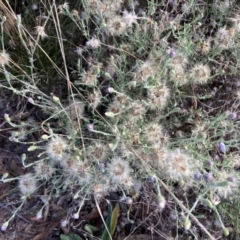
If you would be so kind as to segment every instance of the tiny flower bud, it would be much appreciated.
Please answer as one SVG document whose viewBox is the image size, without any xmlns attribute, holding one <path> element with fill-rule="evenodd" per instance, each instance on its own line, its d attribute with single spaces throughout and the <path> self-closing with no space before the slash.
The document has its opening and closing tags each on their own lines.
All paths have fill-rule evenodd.
<svg viewBox="0 0 240 240">
<path fill-rule="evenodd" d="M 34 102 L 33 98 L 29 97 L 27 100 L 29 103 L 34 104 Z"/>
<path fill-rule="evenodd" d="M 36 218 L 37 220 L 42 219 L 43 215 L 42 217 L 42 211 L 41 210 L 37 213 Z"/>
<path fill-rule="evenodd" d="M 38 5 L 36 4 L 32 4 L 32 10 L 37 10 L 38 9 Z"/>
<path fill-rule="evenodd" d="M 166 203 L 166 199 L 163 197 L 165 196 L 159 195 L 157 197 L 157 204 L 158 206 L 162 211 L 165 207 Z"/>
<path fill-rule="evenodd" d="M 207 204 L 205 205 L 212 209 L 213 207 L 213 205 L 211 201 L 207 199 L 204 199 L 204 203 Z"/>
<path fill-rule="evenodd" d="M 228 229 L 224 227 L 223 229 L 222 227 L 223 234 L 226 236 L 230 235 L 229 234 L 229 230 Z"/>
<path fill-rule="evenodd" d="M 1 227 L 1 231 L 6 231 L 7 228 L 9 223 L 8 222 L 4 222 L 6 223 L 3 223 Z"/>
<path fill-rule="evenodd" d="M 115 144 L 109 143 L 108 145 L 111 150 L 113 151 L 114 145 Z"/>
<path fill-rule="evenodd" d="M 235 176 L 231 176 L 227 178 L 228 181 L 234 184 L 237 184 L 237 178 Z"/>
<path fill-rule="evenodd" d="M 98 164 L 98 169 L 103 172 L 105 171 L 105 163 L 101 162 Z"/>
<path fill-rule="evenodd" d="M 226 152 L 226 147 L 224 143 L 223 142 L 219 142 L 218 145 L 219 149 L 222 153 Z"/>
<path fill-rule="evenodd" d="M 79 217 L 79 213 L 74 213 L 72 216 L 73 219 L 78 219 Z"/>
<path fill-rule="evenodd" d="M 84 49 L 80 47 L 77 47 L 75 51 L 77 54 L 77 55 L 81 56 L 84 51 Z"/>
<path fill-rule="evenodd" d="M 14 137 L 10 137 L 9 140 L 15 142 L 19 142 L 19 140 L 18 139 Z"/>
<path fill-rule="evenodd" d="M 86 126 L 88 131 L 90 131 L 90 132 L 94 130 L 94 125 L 92 124 L 87 124 L 87 126 Z"/>
<path fill-rule="evenodd" d="M 17 24 L 18 28 L 21 24 L 21 15 L 19 14 L 17 14 L 17 20 L 16 18 Z"/>
<path fill-rule="evenodd" d="M 9 175 L 10 174 L 6 172 L 6 173 L 3 174 L 2 179 L 2 180 L 6 179 Z"/>
<path fill-rule="evenodd" d="M 4 117 L 5 119 L 8 123 L 12 121 L 11 120 L 9 116 L 9 114 L 4 114 Z"/>
<path fill-rule="evenodd" d="M 187 217 L 184 221 L 184 228 L 187 232 L 191 227 L 191 222 Z"/>
<path fill-rule="evenodd" d="M 149 176 L 149 182 L 154 183 L 158 182 L 157 181 L 157 179 L 156 175 L 153 175 Z"/>
<path fill-rule="evenodd" d="M 53 100 L 54 102 L 59 104 L 60 103 L 60 99 L 57 97 L 53 95 Z"/>
<path fill-rule="evenodd" d="M 21 157 L 21 160 L 24 162 L 26 159 L 26 154 L 24 152 Z"/>
<path fill-rule="evenodd" d="M 33 146 L 35 145 L 31 146 L 26 150 L 30 151 L 33 151 L 37 149 L 37 146 Z"/>
<path fill-rule="evenodd" d="M 2 19 L 2 23 L 3 23 L 7 20 L 6 16 L 3 16 Z"/>
<path fill-rule="evenodd" d="M 214 165 L 214 162 L 212 160 L 208 160 L 207 163 L 208 166 L 210 167 Z"/>
<path fill-rule="evenodd" d="M 108 117 L 112 118 L 116 115 L 112 112 L 105 112 L 105 115 Z"/>
<path fill-rule="evenodd" d="M 112 87 L 108 87 L 107 89 L 108 93 L 114 93 L 115 91 Z"/>
<path fill-rule="evenodd" d="M 133 203 L 133 199 L 130 197 L 126 197 L 124 200 L 126 204 L 131 205 Z"/>
<path fill-rule="evenodd" d="M 4 70 L 4 74 L 5 76 L 7 81 L 10 82 L 10 76 L 9 72 L 5 71 Z"/>
<path fill-rule="evenodd" d="M 204 180 L 207 182 L 211 182 L 213 179 L 213 174 L 211 173 L 205 173 L 204 176 Z"/>
<path fill-rule="evenodd" d="M 175 58 L 177 54 L 176 55 L 176 50 L 172 48 L 169 48 L 167 51 L 167 53 L 171 58 Z"/>
<path fill-rule="evenodd" d="M 234 112 L 227 111 L 227 115 L 230 120 L 233 120 L 237 118 L 237 114 L 238 113 Z"/>
<path fill-rule="evenodd" d="M 44 133 L 41 137 L 41 139 L 46 140 L 50 137 L 49 136 L 45 134 Z"/>
<path fill-rule="evenodd" d="M 69 223 L 70 222 L 66 219 L 61 221 L 61 225 L 62 227 L 66 227 Z"/>
<path fill-rule="evenodd" d="M 213 205 L 217 206 L 221 201 L 219 196 L 218 195 L 214 195 L 213 199 L 212 200 Z"/>
<path fill-rule="evenodd" d="M 194 180 L 199 181 L 203 180 L 202 179 L 202 174 L 201 174 L 198 172 L 194 174 Z"/>
</svg>

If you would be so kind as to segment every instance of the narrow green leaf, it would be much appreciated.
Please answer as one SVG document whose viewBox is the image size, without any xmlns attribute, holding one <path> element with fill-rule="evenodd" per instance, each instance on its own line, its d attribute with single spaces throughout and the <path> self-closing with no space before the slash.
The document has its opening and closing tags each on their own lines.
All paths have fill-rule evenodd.
<svg viewBox="0 0 240 240">
<path fill-rule="evenodd" d="M 94 235 L 93 234 L 91 227 L 87 224 L 86 225 L 85 223 L 84 228 L 90 235 Z"/>
<path fill-rule="evenodd" d="M 70 233 L 67 235 L 61 234 L 60 237 L 61 240 L 83 240 L 78 234 Z"/>
<path fill-rule="evenodd" d="M 111 227 L 110 231 L 112 237 L 114 233 L 116 228 L 119 214 L 119 204 L 117 203 L 112 213 L 111 220 Z"/>
<path fill-rule="evenodd" d="M 109 240 L 111 239 L 108 232 L 110 232 L 111 224 L 111 222 L 112 208 L 111 204 L 109 204 L 108 211 L 108 216 L 106 222 L 107 230 L 105 227 L 103 234 L 102 233 L 102 238 L 100 239 L 105 240 Z"/>
<path fill-rule="evenodd" d="M 210 187 L 224 187 L 229 186 L 229 182 L 228 181 L 224 181 L 222 182 L 209 184 Z"/>
<path fill-rule="evenodd" d="M 94 232 L 98 230 L 98 228 L 96 228 L 96 227 L 89 224 L 85 224 L 84 227 L 85 230 L 92 235 L 93 235 Z"/>
<path fill-rule="evenodd" d="M 119 214 L 119 204 L 116 204 L 116 205 L 113 211 L 112 212 L 112 207 L 113 206 L 109 205 L 109 215 L 106 221 L 106 224 L 108 228 L 108 230 L 107 232 L 107 229 L 104 230 L 104 231 L 101 239 L 104 240 L 109 240 L 111 239 L 108 233 L 108 232 L 109 231 L 111 235 L 111 237 L 112 237 L 115 231 L 117 224 L 117 222 Z"/>
<path fill-rule="evenodd" d="M 61 233 L 60 238 L 62 240 L 71 240 L 71 238 L 69 236 L 62 234 Z"/>
</svg>

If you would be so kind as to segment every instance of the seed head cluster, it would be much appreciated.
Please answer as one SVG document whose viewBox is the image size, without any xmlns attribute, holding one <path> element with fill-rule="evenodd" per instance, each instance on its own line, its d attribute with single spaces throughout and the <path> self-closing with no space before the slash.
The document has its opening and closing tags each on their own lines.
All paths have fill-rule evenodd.
<svg viewBox="0 0 240 240">
<path fill-rule="evenodd" d="M 225 199 L 237 195 L 239 184 L 238 171 L 240 167 L 238 148 L 238 112 L 240 101 L 240 94 L 238 76 L 240 50 L 240 11 L 229 1 L 221 1 L 217 7 L 217 0 L 212 0 L 213 4 L 191 4 L 186 1 L 169 0 L 167 5 L 160 1 L 108 0 L 83 0 L 76 4 L 66 2 L 60 5 L 53 1 L 46 5 L 42 1 L 27 9 L 25 18 L 18 15 L 11 35 L 4 29 L 9 20 L 7 16 L 2 18 L 2 29 L 0 59 L 0 70 L 3 76 L 0 82 L 0 111 L 6 104 L 5 123 L 11 130 L 9 139 L 19 144 L 27 144 L 27 153 L 31 157 L 22 156 L 22 164 L 25 170 L 34 171 L 19 177 L 19 188 L 22 195 L 27 196 L 38 190 L 46 189 L 44 196 L 49 196 L 40 212 L 46 207 L 46 202 L 62 194 L 68 195 L 67 202 L 72 195 L 71 203 L 74 214 L 69 215 L 75 219 L 79 218 L 82 205 L 76 203 L 94 196 L 99 202 L 109 194 L 124 196 L 122 203 L 135 210 L 135 202 L 139 201 L 160 211 L 172 208 L 173 204 L 168 195 L 176 190 L 177 203 L 188 196 L 189 192 L 184 190 L 190 187 L 204 198 L 212 199 L 213 194 Z M 185 231 L 194 231 L 194 223 L 189 222 L 188 216 L 182 216 L 179 222 Z M 5 102 L 6 96 L 11 96 L 11 91 L 13 97 L 17 95 L 22 101 L 11 109 L 12 102 Z M 37 13 L 36 20 L 29 29 L 25 26 L 29 15 L 33 19 Z M 144 192 L 140 199 L 138 186 L 141 186 Z M 136 213 L 129 210 L 127 217 L 131 217 Z M 33 115 L 34 121 L 29 120 L 28 114 Z M 151 204 L 150 196 L 153 196 L 154 204 Z M 197 208 L 190 211 L 194 215 Z M 166 192 L 164 183 L 169 187 Z M 19 45 L 17 40 L 19 34 Z"/>
</svg>

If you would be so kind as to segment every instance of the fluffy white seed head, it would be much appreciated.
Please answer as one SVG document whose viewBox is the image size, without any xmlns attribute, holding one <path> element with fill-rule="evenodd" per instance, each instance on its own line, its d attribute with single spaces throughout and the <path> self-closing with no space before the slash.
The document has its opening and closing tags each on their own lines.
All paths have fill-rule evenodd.
<svg viewBox="0 0 240 240">
<path fill-rule="evenodd" d="M 95 89 L 93 91 L 88 94 L 87 98 L 89 106 L 94 109 L 101 103 L 102 95 L 100 91 L 101 90 Z"/>
<path fill-rule="evenodd" d="M 91 159 L 95 160 L 100 161 L 106 160 L 105 159 L 109 151 L 109 149 L 106 145 L 101 142 L 97 141 L 92 144 L 91 145 L 87 150 L 87 157 L 88 155 Z"/>
<path fill-rule="evenodd" d="M 82 56 L 82 54 L 84 51 L 85 50 L 81 47 L 77 47 L 75 51 L 76 52 L 78 56 Z"/>
<path fill-rule="evenodd" d="M 115 15 L 116 17 L 117 12 L 121 9 L 123 1 L 121 0 L 103 0 L 101 3 L 101 4 L 97 10 L 98 14 L 101 16 L 106 17 L 104 18 L 109 19 L 114 18 Z"/>
<path fill-rule="evenodd" d="M 154 61 L 150 60 L 146 60 L 145 62 L 139 65 L 136 69 L 133 74 L 134 77 L 133 80 L 134 81 L 138 84 L 141 84 L 146 82 L 150 77 L 155 76 L 156 72 L 156 67 Z"/>
<path fill-rule="evenodd" d="M 202 54 L 207 54 L 211 49 L 211 39 L 209 38 L 205 40 L 200 44 L 200 49 L 199 49 Z"/>
<path fill-rule="evenodd" d="M 45 28 L 42 26 L 36 26 L 35 29 L 36 36 L 37 34 L 42 40 L 48 37 L 48 36 L 45 31 Z"/>
<path fill-rule="evenodd" d="M 128 12 L 126 9 L 125 11 L 124 9 L 122 18 L 123 22 L 124 22 L 126 23 L 128 27 L 132 27 L 132 25 L 137 23 L 137 18 L 138 18 L 134 12 Z"/>
<path fill-rule="evenodd" d="M 128 143 L 124 142 L 120 142 L 118 145 L 117 150 L 117 152 L 119 155 L 120 156 L 128 158 L 133 158 L 134 156 L 134 154 L 131 148 L 132 148 L 132 145 Z"/>
<path fill-rule="evenodd" d="M 126 180 L 130 178 L 130 172 L 131 170 L 127 161 L 124 160 L 119 157 L 114 157 L 111 162 L 108 166 L 108 173 L 109 179 L 110 179 L 112 183 L 117 184 L 121 184 L 125 183 Z"/>
<path fill-rule="evenodd" d="M 36 190 L 37 186 L 35 177 L 30 173 L 28 173 L 26 174 L 21 176 L 21 178 L 19 180 L 19 188 L 23 196 L 24 195 L 28 195 L 32 193 Z"/>
<path fill-rule="evenodd" d="M 152 151 L 153 151 L 151 154 L 151 162 L 150 164 L 155 168 L 160 169 L 158 170 L 163 170 L 164 168 L 164 160 L 169 150 L 164 147 L 159 146 L 159 143 L 155 143 L 154 145 L 153 143 L 153 147 Z"/>
<path fill-rule="evenodd" d="M 215 46 L 216 46 L 220 49 L 222 50 L 229 49 L 232 45 L 233 41 L 232 40 L 232 35 L 230 31 L 224 27 L 225 28 L 221 28 L 217 31 L 216 36 L 214 40 Z"/>
<path fill-rule="evenodd" d="M 131 122 L 135 122 L 142 119 L 144 116 L 147 110 L 146 109 L 142 102 L 139 100 L 135 100 L 137 101 L 134 101 L 130 104 L 129 109 L 127 112 L 130 120 Z"/>
<path fill-rule="evenodd" d="M 149 108 L 154 110 L 159 109 L 161 109 L 165 107 L 167 103 L 167 101 L 170 95 L 170 91 L 168 87 L 164 84 L 162 84 L 160 83 L 159 85 L 152 87 L 148 89 L 148 99 Z"/>
<path fill-rule="evenodd" d="M 74 179 L 78 179 L 77 180 L 80 186 L 90 183 L 93 177 L 91 173 L 89 165 L 85 162 L 79 159 L 80 158 L 70 154 L 65 154 L 61 162 L 60 163 L 63 168 L 63 170 L 67 176 L 69 176 Z"/>
<path fill-rule="evenodd" d="M 94 196 L 98 199 L 105 197 L 108 193 L 109 189 L 109 183 L 108 179 L 102 178 L 104 179 L 100 182 L 93 185 L 92 190 Z"/>
<path fill-rule="evenodd" d="M 86 0 L 88 1 L 84 1 L 84 4 L 86 12 L 96 13 L 97 12 L 100 7 L 101 9 L 102 3 L 100 0 Z"/>
<path fill-rule="evenodd" d="M 80 160 L 79 160 L 76 165 L 74 169 L 72 168 L 70 168 L 70 172 L 76 171 L 75 172 L 77 175 L 77 179 L 79 183 L 79 185 L 83 185 L 88 184 L 92 181 L 93 177 L 93 176 L 90 170 L 90 166 L 88 166 L 88 164 Z"/>
<path fill-rule="evenodd" d="M 101 41 L 95 37 L 92 37 L 91 39 L 86 42 L 86 46 L 89 48 L 95 49 L 99 47 L 101 45 Z"/>
<path fill-rule="evenodd" d="M 54 171 L 53 167 L 50 165 L 46 163 L 41 161 L 42 162 L 38 162 L 34 167 L 35 172 L 36 176 L 37 176 L 41 179 L 49 179 L 52 175 Z"/>
<path fill-rule="evenodd" d="M 73 168 L 74 170 L 76 163 L 77 165 L 77 161 L 78 161 L 76 157 L 74 155 L 68 154 L 64 154 L 62 158 L 62 162 L 61 160 L 60 164 L 63 168 L 64 170 L 68 171 L 68 169 Z"/>
<path fill-rule="evenodd" d="M 161 141 L 161 139 L 163 135 L 162 130 L 162 126 L 160 124 L 154 122 L 147 124 L 144 128 L 144 135 L 147 140 L 152 143 L 155 143 Z"/>
<path fill-rule="evenodd" d="M 198 64 L 194 66 L 190 71 L 190 77 L 192 82 L 195 83 L 199 84 L 203 84 L 207 83 L 208 79 L 209 81 L 211 71 L 209 67 L 209 66 L 201 64 Z"/>
<path fill-rule="evenodd" d="M 171 78 L 176 85 L 179 86 L 185 85 L 187 82 L 187 80 L 185 70 L 181 65 L 178 65 L 174 66 L 170 74 L 171 74 Z"/>
<path fill-rule="evenodd" d="M 169 179 L 173 180 L 178 181 L 190 178 L 193 175 L 194 161 L 189 155 L 183 152 L 179 149 L 174 149 L 176 150 L 172 150 L 168 151 L 166 155 L 165 154 L 164 165 L 165 173 Z"/>
<path fill-rule="evenodd" d="M 97 81 L 98 74 L 95 73 L 94 69 L 90 69 L 86 71 L 84 69 L 83 72 L 81 75 L 81 84 L 83 84 L 89 86 L 95 86 Z"/>
<path fill-rule="evenodd" d="M 10 61 L 10 56 L 5 50 L 1 52 L 0 53 L 0 65 L 8 65 Z"/>
<path fill-rule="evenodd" d="M 82 118 L 83 116 L 85 105 L 85 104 L 78 99 L 74 99 L 74 101 L 70 101 L 69 105 L 65 108 L 66 113 L 68 114 L 71 119 L 73 119 Z"/>
<path fill-rule="evenodd" d="M 48 155 L 51 160 L 60 161 L 62 158 L 64 153 L 67 148 L 67 144 L 65 140 L 61 137 L 56 135 L 54 136 L 53 136 L 47 144 L 46 147 L 46 151 Z"/>
<path fill-rule="evenodd" d="M 114 36 L 118 36 L 124 34 L 126 30 L 126 26 L 127 26 L 125 22 L 122 20 L 121 16 L 116 16 L 112 18 L 107 21 L 106 27 L 106 31 L 110 34 Z"/>
<path fill-rule="evenodd" d="M 125 106 L 116 101 L 113 101 L 113 102 L 109 104 L 107 111 L 108 112 L 112 112 L 114 114 L 115 118 L 121 118 L 123 115 Z"/>
<path fill-rule="evenodd" d="M 218 196 L 225 199 L 230 197 L 235 194 L 237 194 L 238 188 L 238 182 L 237 177 L 234 176 L 235 173 L 233 172 L 229 172 L 225 170 L 222 170 L 217 173 L 216 178 L 215 178 L 213 183 L 215 184 L 212 186 L 214 187 L 210 188 L 216 192 Z"/>
<path fill-rule="evenodd" d="M 184 66 L 185 68 L 188 62 L 188 57 L 183 53 L 177 53 L 175 57 L 171 59 L 170 66 L 173 67 L 179 66 L 184 68 Z"/>
</svg>

